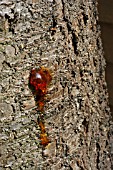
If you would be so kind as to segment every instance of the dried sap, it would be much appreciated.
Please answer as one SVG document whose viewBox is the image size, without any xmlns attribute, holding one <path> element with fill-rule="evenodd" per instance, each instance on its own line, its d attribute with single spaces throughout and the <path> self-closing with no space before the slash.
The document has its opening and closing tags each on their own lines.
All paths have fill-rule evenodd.
<svg viewBox="0 0 113 170">
<path fill-rule="evenodd" d="M 32 69 L 30 73 L 29 82 L 29 86 L 32 91 L 32 92 L 35 97 L 36 103 L 38 107 L 38 109 L 40 112 L 39 120 L 38 122 L 41 132 L 40 137 L 41 143 L 43 146 L 47 146 L 50 142 L 48 138 L 46 133 L 45 128 L 43 117 L 44 109 L 44 98 L 47 92 L 47 88 L 50 83 L 52 79 L 51 75 L 48 69 L 43 67 L 42 67 L 38 69 L 36 68 Z"/>
<path fill-rule="evenodd" d="M 47 92 L 47 88 L 50 83 L 52 79 L 51 75 L 48 69 L 43 67 L 42 67 L 38 69 L 36 68 L 32 69 L 30 73 L 29 82 L 29 86 L 32 91 L 33 95 L 34 95 L 40 111 L 43 110 L 44 106 L 44 98 Z"/>
<path fill-rule="evenodd" d="M 41 130 L 40 138 L 41 142 L 41 143 L 43 146 L 47 146 L 50 142 L 47 136 L 44 123 L 42 119 L 40 119 L 39 122 L 39 126 Z"/>
</svg>

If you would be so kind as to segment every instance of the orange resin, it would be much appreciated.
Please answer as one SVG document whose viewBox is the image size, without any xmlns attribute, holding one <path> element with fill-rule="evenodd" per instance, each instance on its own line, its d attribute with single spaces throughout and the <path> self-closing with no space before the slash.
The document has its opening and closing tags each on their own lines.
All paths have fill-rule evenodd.
<svg viewBox="0 0 113 170">
<path fill-rule="evenodd" d="M 40 136 L 41 144 L 44 146 L 48 145 L 49 141 L 50 142 L 47 136 L 45 129 L 44 121 L 43 121 L 44 105 L 44 99 L 47 92 L 47 88 L 50 83 L 52 79 L 51 75 L 48 69 L 43 67 L 42 67 L 38 69 L 36 68 L 32 69 L 30 73 L 29 82 L 29 87 L 31 90 L 35 98 L 36 104 L 38 106 L 38 110 L 40 111 L 39 121 L 38 122 L 41 132 Z"/>
<path fill-rule="evenodd" d="M 43 121 L 42 118 L 39 122 L 39 126 L 41 130 L 40 138 L 41 142 L 41 143 L 43 146 L 47 146 L 49 144 L 47 143 L 51 143 L 50 142 L 48 138 L 45 130 L 45 126 Z"/>
</svg>

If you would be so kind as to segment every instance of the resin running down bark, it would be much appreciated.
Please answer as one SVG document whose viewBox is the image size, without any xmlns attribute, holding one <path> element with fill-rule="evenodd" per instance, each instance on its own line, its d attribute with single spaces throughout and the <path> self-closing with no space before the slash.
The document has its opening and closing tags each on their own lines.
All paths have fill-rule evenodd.
<svg viewBox="0 0 113 170">
<path fill-rule="evenodd" d="M 41 132 L 40 136 L 41 144 L 44 146 L 48 145 L 49 142 L 50 144 L 50 142 L 47 136 L 44 123 L 44 108 L 45 96 L 47 92 L 47 88 L 50 83 L 52 79 L 51 75 L 48 69 L 43 67 L 38 68 L 40 69 L 34 68 L 32 69 L 30 73 L 29 82 L 29 87 L 31 90 L 34 96 L 36 103 L 39 114 L 38 120 L 38 124 L 40 128 Z"/>
<path fill-rule="evenodd" d="M 1 72 L 0 78 L 1 82 L 0 88 L 1 92 L 1 101 L 0 105 L 1 109 L 1 133 L 0 140 L 2 149 L 1 150 L 0 166 L 2 170 L 51 170 L 101 170 L 111 170 L 110 151 L 110 146 L 109 135 L 111 138 L 110 125 L 110 112 L 108 102 L 108 96 L 105 78 L 105 62 L 102 45 L 100 37 L 100 29 L 98 25 L 98 14 L 96 1 L 92 0 L 36 0 L 20 0 L 16 1 L 12 0 L 0 0 L 0 58 L 1 62 L 0 66 Z"/>
</svg>

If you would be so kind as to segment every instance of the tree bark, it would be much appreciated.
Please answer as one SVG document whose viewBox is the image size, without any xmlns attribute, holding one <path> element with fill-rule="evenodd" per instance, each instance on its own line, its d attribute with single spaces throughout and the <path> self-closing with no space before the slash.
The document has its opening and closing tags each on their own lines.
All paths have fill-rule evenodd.
<svg viewBox="0 0 113 170">
<path fill-rule="evenodd" d="M 22 1 L 2 0 L 0 3 L 0 53 L 2 64 L 0 65 L 1 73 L 1 114 L 1 168 L 9 170 L 23 169 L 32 170 L 89 170 L 111 170 L 109 134 L 110 130 L 110 110 L 108 104 L 108 96 L 105 78 L 105 60 L 103 56 L 103 51 L 100 36 L 100 29 L 98 25 L 98 20 L 97 3 L 92 0 L 42 0 L 26 0 Z M 28 86 L 29 73 L 32 67 L 43 66 L 51 70 L 53 77 L 46 99 L 44 116 L 46 129 L 51 142 L 47 147 L 41 147 L 39 138 L 40 129 L 35 121 L 39 115 L 36 111 L 34 98 Z"/>
</svg>

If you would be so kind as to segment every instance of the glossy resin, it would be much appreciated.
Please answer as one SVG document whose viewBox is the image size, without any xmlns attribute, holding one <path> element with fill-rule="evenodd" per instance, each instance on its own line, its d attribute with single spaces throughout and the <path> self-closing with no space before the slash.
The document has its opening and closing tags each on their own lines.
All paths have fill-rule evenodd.
<svg viewBox="0 0 113 170">
<path fill-rule="evenodd" d="M 37 108 L 39 112 L 40 116 L 39 114 L 38 124 L 40 128 L 41 132 L 40 137 L 41 143 L 43 146 L 47 146 L 50 141 L 49 140 L 46 133 L 44 122 L 43 116 L 44 114 L 44 108 L 45 98 L 47 91 L 48 86 L 50 83 L 52 79 L 52 77 L 49 70 L 47 68 L 41 67 L 39 69 L 37 68 L 33 68 L 30 73 L 29 80 L 29 87 L 31 90 L 34 96 L 36 102 Z"/>
</svg>

